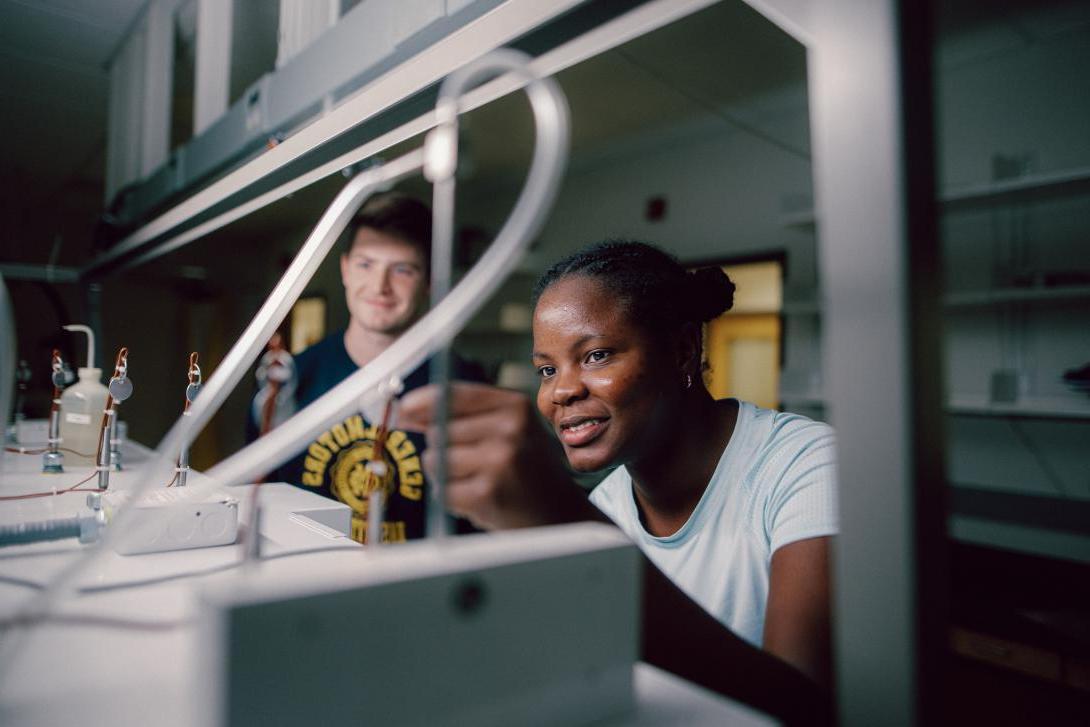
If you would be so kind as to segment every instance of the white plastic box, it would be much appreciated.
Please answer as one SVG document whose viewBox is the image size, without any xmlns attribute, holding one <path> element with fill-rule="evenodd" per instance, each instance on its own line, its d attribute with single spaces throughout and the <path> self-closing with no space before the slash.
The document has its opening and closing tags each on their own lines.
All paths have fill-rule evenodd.
<svg viewBox="0 0 1090 727">
<path fill-rule="evenodd" d="M 234 726 L 322 724 L 385 725 L 580 725 L 627 713 L 633 706 L 632 666 L 637 658 L 640 560 L 637 549 L 618 529 L 602 524 L 584 523 L 421 542 L 368 550 L 351 559 L 343 555 L 328 562 L 310 559 L 287 577 L 280 562 L 274 573 L 258 571 L 228 580 L 203 593 L 197 653 L 200 681 L 194 695 L 204 706 L 201 724 Z"/>
</svg>

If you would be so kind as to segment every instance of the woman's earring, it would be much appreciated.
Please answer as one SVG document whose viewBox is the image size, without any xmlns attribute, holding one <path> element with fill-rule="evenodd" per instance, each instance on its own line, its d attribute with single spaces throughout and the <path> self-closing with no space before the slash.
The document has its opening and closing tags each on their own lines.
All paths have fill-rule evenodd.
<svg viewBox="0 0 1090 727">
<path fill-rule="evenodd" d="M 686 381 L 685 388 L 687 389 L 691 389 L 693 384 L 693 380 L 691 374 L 686 374 Z"/>
</svg>

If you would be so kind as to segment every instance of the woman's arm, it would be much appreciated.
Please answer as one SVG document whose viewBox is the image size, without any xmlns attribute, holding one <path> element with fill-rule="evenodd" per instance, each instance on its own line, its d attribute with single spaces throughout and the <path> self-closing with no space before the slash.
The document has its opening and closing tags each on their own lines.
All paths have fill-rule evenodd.
<svg viewBox="0 0 1090 727">
<path fill-rule="evenodd" d="M 798 655 L 808 653 L 800 641 L 806 629 L 794 630 L 783 619 L 792 618 L 801 608 L 789 602 L 803 594 L 789 584 L 801 562 L 793 558 L 795 544 L 788 544 L 774 554 L 768 609 L 775 607 L 777 625 L 770 632 L 777 646 L 776 656 L 756 648 L 731 632 L 690 598 L 644 557 L 641 651 L 642 659 L 705 687 L 751 705 L 791 723 L 820 724 L 830 720 L 829 696 L 802 672 L 815 675 Z M 543 525 L 584 520 L 611 521 L 593 506 L 565 469 L 557 443 L 542 427 L 532 404 L 523 394 L 481 385 L 457 384 L 452 387 L 447 457 L 448 481 L 446 496 L 449 509 L 482 527 L 494 529 Z M 437 388 L 426 387 L 410 392 L 402 399 L 397 427 L 425 431 L 432 429 Z M 425 465 L 433 467 L 436 451 L 425 452 Z M 766 639 L 770 633 L 766 620 Z"/>
<path fill-rule="evenodd" d="M 776 550 L 771 559 L 770 585 L 766 608 L 763 643 L 765 649 L 802 671 L 817 683 L 829 686 L 832 672 L 831 629 L 829 582 L 829 551 L 832 537 L 815 537 L 787 544 Z"/>
<path fill-rule="evenodd" d="M 766 712 L 791 725 L 823 725 L 832 723 L 832 703 L 829 693 L 791 664 L 755 647 L 733 633 L 691 599 L 649 561 L 644 557 L 644 587 L 642 601 L 642 633 L 641 658 L 688 680 Z"/>
</svg>

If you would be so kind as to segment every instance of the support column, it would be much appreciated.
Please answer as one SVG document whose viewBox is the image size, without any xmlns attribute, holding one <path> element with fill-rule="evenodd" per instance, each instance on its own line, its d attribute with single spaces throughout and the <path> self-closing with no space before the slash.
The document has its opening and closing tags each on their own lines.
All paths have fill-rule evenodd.
<svg viewBox="0 0 1090 727">
<path fill-rule="evenodd" d="M 841 723 L 847 725 L 904 725 L 941 723 L 940 689 L 945 658 L 945 528 L 938 288 L 940 278 L 935 220 L 931 102 L 929 5 L 888 0 L 818 0 L 815 5 L 810 87 L 821 279 L 826 292 L 824 330 L 826 396 L 830 418 L 838 432 L 841 530 L 835 549 L 835 639 Z"/>
</svg>

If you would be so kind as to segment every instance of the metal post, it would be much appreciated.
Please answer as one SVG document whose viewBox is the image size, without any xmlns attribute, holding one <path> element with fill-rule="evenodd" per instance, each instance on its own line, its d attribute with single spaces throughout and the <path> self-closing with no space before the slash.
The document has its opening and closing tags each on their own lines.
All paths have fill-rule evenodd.
<svg viewBox="0 0 1090 727">
<path fill-rule="evenodd" d="M 821 274 L 825 295 L 824 353 L 828 412 L 838 431 L 841 533 L 835 550 L 835 612 L 838 688 L 842 723 L 849 725 L 904 725 L 942 722 L 935 687 L 942 681 L 944 534 L 939 335 L 936 311 L 939 275 L 932 165 L 929 19 L 924 4 L 901 5 L 893 0 L 820 0 L 815 9 L 810 85 Z"/>
<path fill-rule="evenodd" d="M 120 449 L 120 445 L 118 417 L 115 408 L 115 413 L 110 422 L 109 439 L 109 454 L 108 463 L 111 469 L 115 471 L 122 471 L 122 455 Z"/>
</svg>

